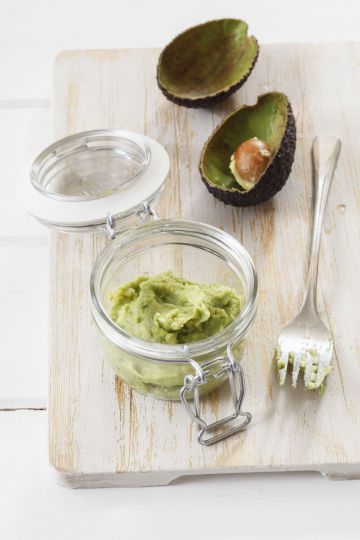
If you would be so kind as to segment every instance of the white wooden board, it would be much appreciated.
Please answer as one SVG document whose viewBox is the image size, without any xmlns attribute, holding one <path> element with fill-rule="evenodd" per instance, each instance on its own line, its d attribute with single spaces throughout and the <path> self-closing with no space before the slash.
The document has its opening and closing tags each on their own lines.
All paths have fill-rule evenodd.
<svg viewBox="0 0 360 540">
<path fill-rule="evenodd" d="M 28 173 L 28 167 L 34 157 L 43 147 L 51 142 L 51 110 L 34 108 L 31 103 L 24 104 L 24 108 L 10 108 L 0 102 L 0 145 L 2 149 L 2 158 L 0 162 L 0 272 L 1 276 L 0 289 L 0 341 L 1 345 L 0 366 L 0 409 L 37 408 L 46 408 L 48 359 L 48 336 L 49 250 L 48 245 L 49 231 L 34 220 L 19 203 L 16 192 L 16 185 L 22 172 Z"/>
<path fill-rule="evenodd" d="M 225 472 L 245 472 L 287 470 L 316 470 L 333 475 L 354 476 L 360 472 L 360 415 L 358 406 L 360 393 L 360 341 L 358 334 L 360 287 L 360 199 L 358 185 L 360 134 L 360 112 L 356 90 L 360 81 L 360 44 L 267 45 L 262 47 L 259 61 L 246 85 L 233 97 L 211 110 L 188 110 L 169 103 L 158 90 L 154 79 L 158 50 L 96 51 L 65 52 L 57 58 L 55 69 L 54 104 L 55 137 L 59 138 L 77 131 L 103 127 L 122 128 L 143 132 L 158 140 L 168 149 L 172 165 L 168 183 L 157 209 L 162 217 L 178 216 L 207 222 L 225 229 L 241 241 L 254 258 L 260 280 L 259 315 L 249 338 L 249 353 L 243 364 L 247 382 L 246 408 L 255 418 L 247 431 L 209 448 L 203 448 L 196 442 L 196 430 L 179 403 L 166 403 L 134 394 L 117 379 L 103 357 L 88 306 L 88 282 L 93 261 L 107 242 L 103 236 L 54 234 L 52 242 L 50 389 L 50 461 L 59 472 L 62 483 L 73 486 L 132 485 L 161 484 L 183 475 Z M 240 103 L 255 103 L 257 95 L 270 90 L 282 90 L 289 96 L 297 120 L 298 145 L 292 174 L 284 189 L 272 200 L 256 208 L 237 209 L 223 205 L 208 193 L 200 180 L 197 165 L 202 145 L 219 121 Z M 321 131 L 335 132 L 343 141 L 343 150 L 328 205 L 320 262 L 319 305 L 322 316 L 333 332 L 335 343 L 334 367 L 323 396 L 279 388 L 271 369 L 271 358 L 280 327 L 292 318 L 299 306 L 305 273 L 311 217 L 311 178 L 310 147 L 314 135 Z M 205 413 L 209 420 L 219 417 L 226 409 L 227 399 L 223 390 L 209 399 Z"/>
</svg>

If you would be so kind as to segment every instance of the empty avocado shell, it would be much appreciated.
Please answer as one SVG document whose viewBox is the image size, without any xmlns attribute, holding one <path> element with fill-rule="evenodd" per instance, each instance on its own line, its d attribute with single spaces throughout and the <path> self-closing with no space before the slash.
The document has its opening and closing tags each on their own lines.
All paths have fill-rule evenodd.
<svg viewBox="0 0 360 540">
<path fill-rule="evenodd" d="M 244 21 L 236 19 L 222 19 L 208 22 L 188 29 L 173 39 L 163 50 L 160 56 L 157 68 L 157 79 L 159 87 L 167 98 L 175 103 L 189 107 L 204 107 L 223 100 L 242 86 L 253 69 L 259 53 L 259 47 L 255 37 L 247 35 L 248 26 Z"/>
<path fill-rule="evenodd" d="M 260 96 L 255 106 L 242 106 L 227 116 L 212 134 L 204 146 L 200 159 L 199 168 L 201 176 L 208 190 L 217 198 L 228 204 L 235 206 L 249 206 L 258 204 L 270 198 L 282 188 L 290 173 L 294 157 L 296 142 L 296 128 L 295 121 L 288 98 L 283 93 L 273 92 Z M 260 140 L 272 151 L 265 168 L 250 189 L 244 189 L 235 178 L 230 169 L 229 165 L 235 152 L 242 143 L 255 137 Z"/>
</svg>

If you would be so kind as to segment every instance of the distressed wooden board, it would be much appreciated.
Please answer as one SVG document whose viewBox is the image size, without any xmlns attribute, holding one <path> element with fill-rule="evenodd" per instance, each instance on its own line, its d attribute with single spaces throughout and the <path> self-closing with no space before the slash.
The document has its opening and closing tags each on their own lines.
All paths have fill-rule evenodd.
<svg viewBox="0 0 360 540">
<path fill-rule="evenodd" d="M 116 378 L 102 355 L 88 305 L 88 284 L 92 263 L 107 241 L 102 235 L 80 234 L 76 235 L 54 234 L 52 241 L 50 413 L 50 462 L 60 473 L 61 482 L 72 486 L 161 484 L 186 474 L 288 470 L 315 470 L 336 475 L 350 476 L 360 473 L 360 339 L 358 331 L 360 288 L 360 191 L 358 187 L 360 164 L 360 112 L 357 93 L 360 81 L 360 44 L 308 44 L 304 45 L 267 45 L 262 47 L 260 58 L 249 81 L 234 97 L 210 110 L 188 110 L 169 103 L 158 90 L 155 79 L 158 50 L 96 51 L 67 51 L 57 58 L 55 68 L 54 119 L 56 139 L 78 131 L 99 128 L 123 128 L 145 133 L 161 142 L 168 150 L 172 163 L 168 183 L 156 210 L 163 217 L 177 216 L 210 223 L 226 230 L 240 240 L 254 258 L 260 281 L 258 317 L 249 337 L 249 353 L 243 364 L 247 382 L 246 409 L 253 413 L 254 420 L 247 431 L 209 448 L 201 447 L 196 440 L 196 430 L 179 403 L 165 403 L 133 393 Z M 291 176 L 284 189 L 272 200 L 256 208 L 237 209 L 223 205 L 209 194 L 200 180 L 197 165 L 202 145 L 219 121 L 240 103 L 254 103 L 257 95 L 271 90 L 283 90 L 290 98 L 297 121 L 298 141 L 295 162 Z M 343 150 L 329 200 L 321 249 L 319 296 L 319 311 L 333 332 L 335 343 L 334 369 L 328 380 L 324 396 L 279 388 L 271 369 L 271 358 L 280 327 L 294 316 L 301 300 L 311 219 L 311 174 L 310 149 L 313 136 L 321 131 L 336 132 L 343 141 Z M 222 390 L 208 400 L 205 413 L 210 420 L 223 414 L 228 404 L 226 393 Z"/>
</svg>

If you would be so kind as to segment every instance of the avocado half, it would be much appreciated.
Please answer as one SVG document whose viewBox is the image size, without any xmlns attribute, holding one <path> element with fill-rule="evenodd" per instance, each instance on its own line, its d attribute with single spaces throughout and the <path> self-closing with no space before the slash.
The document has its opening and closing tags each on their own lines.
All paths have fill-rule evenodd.
<svg viewBox="0 0 360 540">
<path fill-rule="evenodd" d="M 249 206 L 261 203 L 275 195 L 284 185 L 290 173 L 294 157 L 296 142 L 296 127 L 295 120 L 289 100 L 285 94 L 278 92 L 272 92 L 260 96 L 254 106 L 243 106 L 229 114 L 215 130 L 204 145 L 200 159 L 199 168 L 202 179 L 210 193 L 225 203 L 235 206 Z M 230 159 L 236 148 L 243 142 L 255 137 L 269 144 L 272 150 L 272 156 L 266 168 L 257 180 L 253 188 L 247 191 L 243 189 L 236 181 L 229 168 Z"/>
<path fill-rule="evenodd" d="M 259 49 L 258 43 L 255 37 L 247 35 L 248 25 L 244 21 L 237 19 L 221 19 L 207 22 L 188 29 L 173 39 L 163 50 L 160 55 L 157 68 L 157 80 L 159 87 L 165 96 L 174 103 L 188 107 L 205 107 L 223 100 L 242 86 L 250 74 L 258 57 Z"/>
</svg>

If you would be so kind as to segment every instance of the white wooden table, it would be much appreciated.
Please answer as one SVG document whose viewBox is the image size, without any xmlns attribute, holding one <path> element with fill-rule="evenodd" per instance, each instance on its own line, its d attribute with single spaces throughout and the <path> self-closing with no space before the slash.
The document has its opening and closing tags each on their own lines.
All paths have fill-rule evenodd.
<svg viewBox="0 0 360 540">
<path fill-rule="evenodd" d="M 185 27 L 207 19 L 225 16 L 241 17 L 248 21 L 251 31 L 263 42 L 359 40 L 360 5 L 355 1 L 265 0 L 223 1 L 218 5 L 184 0 L 174 8 L 174 3 L 157 0 L 146 2 L 105 0 L 100 4 L 92 5 L 84 0 L 55 2 L 43 0 L 2 0 L 0 23 L 0 68 L 2 75 L 0 90 L 1 149 L 0 180 L 3 190 L 0 199 L 0 337 L 1 341 L 0 374 L 0 538 L 6 540 L 21 539 L 124 538 L 182 538 L 184 534 L 201 537 L 220 538 L 296 538 L 360 538 L 360 522 L 358 507 L 360 482 L 330 482 L 315 474 L 261 475 L 187 479 L 168 487 L 139 489 L 72 491 L 57 486 L 47 464 L 46 415 L 46 408 L 47 372 L 48 233 L 20 211 L 16 204 L 13 186 L 17 175 L 40 149 L 52 141 L 50 100 L 51 69 L 54 56 L 63 49 L 161 46 L 172 36 Z"/>
</svg>

